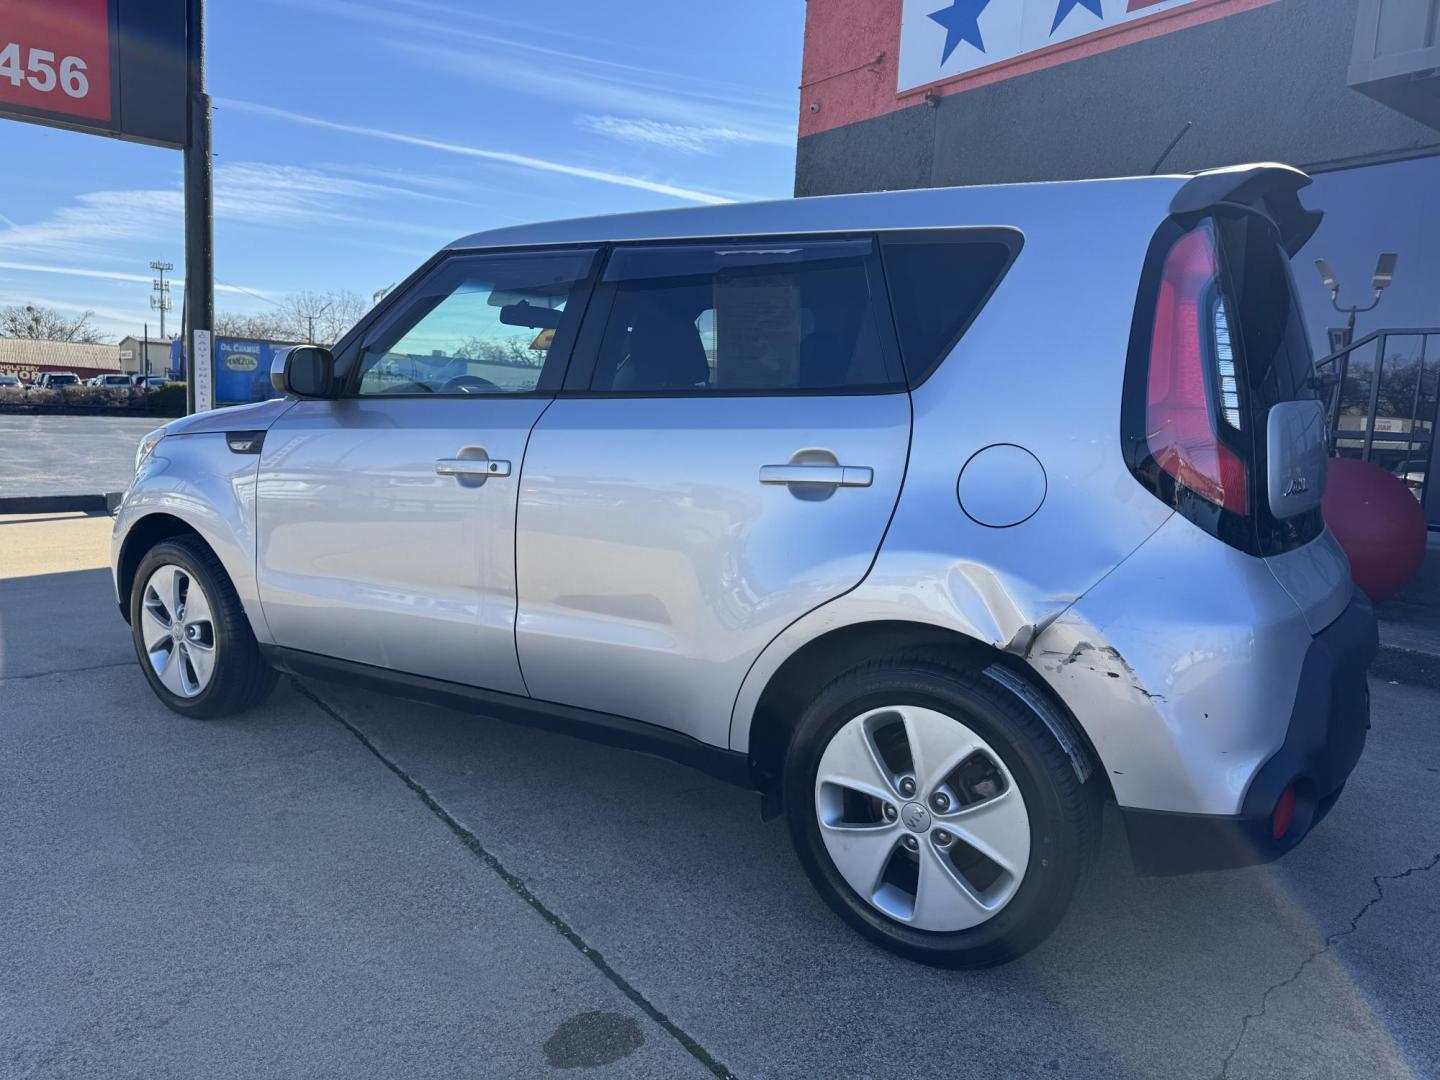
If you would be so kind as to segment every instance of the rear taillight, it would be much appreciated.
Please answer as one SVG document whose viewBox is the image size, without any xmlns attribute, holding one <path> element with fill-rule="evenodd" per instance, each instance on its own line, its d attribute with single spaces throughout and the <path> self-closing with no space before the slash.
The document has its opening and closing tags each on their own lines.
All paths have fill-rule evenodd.
<svg viewBox="0 0 1440 1080">
<path fill-rule="evenodd" d="M 1219 438 L 1218 420 L 1239 431 L 1243 415 L 1227 314 L 1220 286 L 1215 240 L 1210 224 L 1202 224 L 1177 240 L 1165 258 L 1156 303 L 1147 377 L 1145 435 L 1149 453 L 1159 468 L 1189 490 L 1229 512 L 1242 515 L 1248 511 L 1247 472 L 1245 461 Z"/>
</svg>

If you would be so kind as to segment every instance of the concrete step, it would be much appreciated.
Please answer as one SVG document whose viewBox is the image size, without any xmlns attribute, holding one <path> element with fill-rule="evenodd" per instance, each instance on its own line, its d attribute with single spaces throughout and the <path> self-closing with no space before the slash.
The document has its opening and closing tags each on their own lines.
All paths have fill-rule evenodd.
<svg viewBox="0 0 1440 1080">
<path fill-rule="evenodd" d="M 1376 609 L 1380 640 L 1380 652 L 1371 670 L 1374 677 L 1440 689 L 1440 606 L 1394 599 L 1381 605 Z"/>
</svg>

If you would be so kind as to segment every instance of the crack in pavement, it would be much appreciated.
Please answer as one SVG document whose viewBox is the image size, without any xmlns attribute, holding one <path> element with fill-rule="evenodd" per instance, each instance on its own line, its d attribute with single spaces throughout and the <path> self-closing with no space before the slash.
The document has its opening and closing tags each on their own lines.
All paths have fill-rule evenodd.
<svg viewBox="0 0 1440 1080">
<path fill-rule="evenodd" d="M 1319 947 L 1306 956 L 1288 977 L 1268 987 L 1263 993 L 1258 1011 L 1247 1014 L 1243 1019 L 1238 1037 L 1223 1058 L 1217 1080 L 1228 1078 L 1231 1064 L 1249 1032 L 1252 1021 L 1263 1019 L 1272 995 L 1297 981 L 1310 964 L 1327 953 L 1342 939 L 1356 932 L 1363 917 L 1386 897 L 1382 883 L 1396 881 L 1434 869 L 1440 862 L 1440 851 L 1427 861 L 1411 866 L 1397 873 L 1373 876 L 1371 880 L 1375 892 L 1349 920 L 1346 926 L 1327 935 Z"/>
<path fill-rule="evenodd" d="M 64 675 L 89 672 L 114 668 L 136 666 L 136 660 L 132 658 L 127 660 L 72 668 L 55 669 L 48 671 L 13 674 L 0 674 L 0 683 L 12 681 L 19 681 L 42 678 L 57 675 Z"/>
<path fill-rule="evenodd" d="M 290 682 L 299 694 L 310 701 L 351 735 L 414 793 L 432 814 L 437 818 L 484 864 L 598 970 L 601 974 L 703 1066 L 721 1080 L 736 1080 L 735 1076 L 708 1051 L 660 1010 L 606 961 L 601 953 L 587 944 L 581 936 L 531 891 L 521 878 L 506 868 L 502 862 L 484 847 L 477 836 L 444 808 L 429 791 L 400 766 L 385 755 L 363 731 L 307 686 L 292 676 Z"/>
</svg>

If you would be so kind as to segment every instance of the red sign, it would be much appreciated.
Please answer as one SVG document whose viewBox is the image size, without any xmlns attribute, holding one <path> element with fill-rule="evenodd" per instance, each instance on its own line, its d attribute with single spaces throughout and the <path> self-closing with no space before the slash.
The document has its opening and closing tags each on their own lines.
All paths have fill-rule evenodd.
<svg viewBox="0 0 1440 1080">
<path fill-rule="evenodd" d="M 108 123 L 112 122 L 110 0 L 0 0 L 0 106 Z"/>
</svg>

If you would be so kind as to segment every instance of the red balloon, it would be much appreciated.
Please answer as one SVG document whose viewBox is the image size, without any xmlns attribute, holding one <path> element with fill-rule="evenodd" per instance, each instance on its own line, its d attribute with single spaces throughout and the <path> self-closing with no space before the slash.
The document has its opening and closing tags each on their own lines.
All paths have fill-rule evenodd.
<svg viewBox="0 0 1440 1080">
<path fill-rule="evenodd" d="M 1377 604 L 1395 595 L 1420 568 L 1426 551 L 1426 520 L 1421 506 L 1405 483 L 1378 466 L 1352 458 L 1332 458 L 1328 464 L 1328 474 L 1322 504 L 1323 519 L 1349 558 L 1353 581 Z"/>
</svg>

